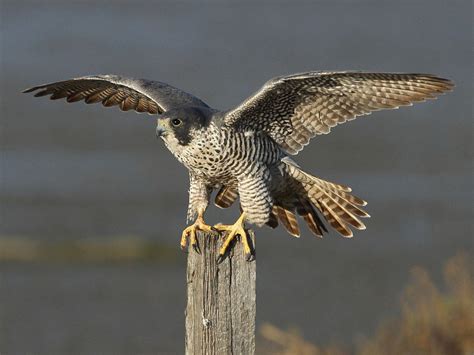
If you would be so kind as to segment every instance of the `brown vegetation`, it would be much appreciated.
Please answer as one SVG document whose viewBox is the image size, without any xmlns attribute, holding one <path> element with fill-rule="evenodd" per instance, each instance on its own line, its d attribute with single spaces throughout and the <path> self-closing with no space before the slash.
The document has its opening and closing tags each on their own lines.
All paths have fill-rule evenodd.
<svg viewBox="0 0 474 355">
<path fill-rule="evenodd" d="M 384 322 L 379 327 L 373 337 L 366 340 L 354 347 L 353 351 L 348 351 L 339 346 L 320 347 L 305 341 L 296 331 L 283 331 L 272 325 L 268 324 L 261 327 L 261 334 L 268 347 L 261 353 L 267 353 L 285 355 L 332 355 L 355 354 L 359 355 L 400 354 L 428 354 L 432 355 L 461 354 L 474 354 L 474 281 L 472 277 L 472 263 L 464 253 L 447 261 L 444 268 L 445 287 L 441 290 L 435 286 L 427 272 L 418 266 L 412 270 L 412 281 L 404 290 L 401 302 L 401 311 L 399 319 Z"/>
</svg>

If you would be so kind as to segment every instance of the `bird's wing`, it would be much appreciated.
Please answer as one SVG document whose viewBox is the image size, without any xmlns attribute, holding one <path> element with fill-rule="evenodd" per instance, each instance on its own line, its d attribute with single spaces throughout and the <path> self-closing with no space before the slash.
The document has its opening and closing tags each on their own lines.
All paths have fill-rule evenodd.
<svg viewBox="0 0 474 355">
<path fill-rule="evenodd" d="M 225 114 L 224 122 L 239 130 L 262 131 L 268 134 L 290 154 L 297 154 L 316 135 L 329 133 L 332 127 L 373 111 L 384 109 L 392 109 L 433 98 L 454 88 L 451 81 L 427 74 L 369 73 L 358 72 L 308 72 L 271 79 L 261 89 L 238 106 Z"/>
<path fill-rule="evenodd" d="M 95 76 L 87 76 L 64 81 L 41 85 L 22 91 L 25 93 L 36 91 L 35 97 L 50 95 L 51 100 L 66 98 L 67 102 L 74 102 L 83 100 L 88 104 L 101 102 L 106 107 L 118 105 L 122 111 L 134 110 L 137 112 L 146 112 L 150 114 L 157 114 L 162 113 L 171 109 L 183 106 L 201 106 L 208 107 L 204 102 L 192 95 L 167 84 L 155 81 L 127 78 L 114 75 L 99 75 Z"/>
</svg>

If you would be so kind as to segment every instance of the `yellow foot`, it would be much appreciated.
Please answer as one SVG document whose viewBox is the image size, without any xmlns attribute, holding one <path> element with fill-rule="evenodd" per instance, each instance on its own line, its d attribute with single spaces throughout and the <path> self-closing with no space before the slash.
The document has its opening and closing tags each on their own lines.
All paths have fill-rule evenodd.
<svg viewBox="0 0 474 355">
<path fill-rule="evenodd" d="M 240 235 L 240 239 L 244 246 L 244 250 L 247 261 L 249 261 L 253 259 L 252 249 L 249 242 L 249 236 L 245 230 L 244 223 L 245 213 L 244 211 L 234 225 L 228 225 L 218 224 L 213 227 L 219 231 L 228 232 L 223 244 L 220 249 L 219 254 L 217 261 L 219 263 L 223 261 L 231 243 L 238 235 Z"/>
<path fill-rule="evenodd" d="M 180 244 L 182 250 L 185 250 L 188 243 L 188 237 L 189 239 L 189 244 L 196 252 L 200 254 L 201 252 L 197 241 L 196 234 L 198 230 L 206 232 L 213 232 L 217 231 L 211 226 L 206 224 L 203 219 L 202 216 L 198 216 L 194 224 L 184 229 L 182 233 Z"/>
</svg>

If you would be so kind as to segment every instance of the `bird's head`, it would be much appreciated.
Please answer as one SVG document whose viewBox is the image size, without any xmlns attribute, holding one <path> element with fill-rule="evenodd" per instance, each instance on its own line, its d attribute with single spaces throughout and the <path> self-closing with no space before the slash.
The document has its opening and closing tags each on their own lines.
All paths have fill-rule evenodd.
<svg viewBox="0 0 474 355">
<path fill-rule="evenodd" d="M 199 107 L 186 107 L 167 111 L 158 118 L 157 122 L 156 135 L 164 140 L 169 149 L 177 152 L 183 149 L 191 143 L 193 139 L 202 134 L 202 130 L 206 128 L 209 125 L 211 116 L 209 111 Z"/>
</svg>

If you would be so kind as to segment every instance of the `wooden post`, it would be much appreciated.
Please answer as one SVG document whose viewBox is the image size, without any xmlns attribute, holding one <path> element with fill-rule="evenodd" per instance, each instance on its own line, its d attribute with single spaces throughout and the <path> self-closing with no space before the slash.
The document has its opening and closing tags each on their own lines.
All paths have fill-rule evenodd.
<svg viewBox="0 0 474 355">
<path fill-rule="evenodd" d="M 254 354 L 255 350 L 256 285 L 256 261 L 246 261 L 241 242 L 236 242 L 228 257 L 219 264 L 217 262 L 219 248 L 223 240 L 215 235 L 199 233 L 198 238 L 201 254 L 196 253 L 192 248 L 188 253 L 187 274 L 187 293 L 185 350 L 187 355 L 228 354 Z M 253 232 L 249 231 L 252 242 L 256 243 Z"/>
</svg>

